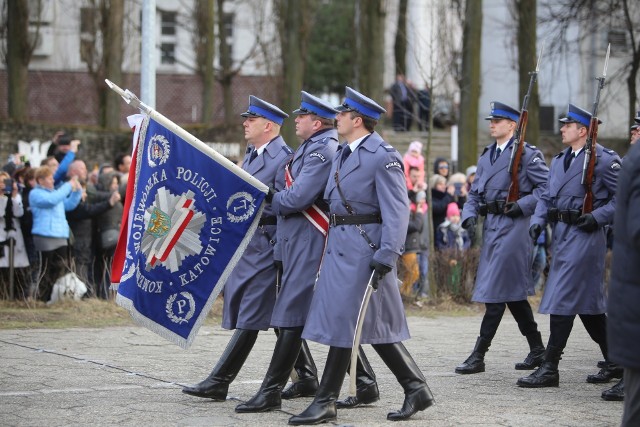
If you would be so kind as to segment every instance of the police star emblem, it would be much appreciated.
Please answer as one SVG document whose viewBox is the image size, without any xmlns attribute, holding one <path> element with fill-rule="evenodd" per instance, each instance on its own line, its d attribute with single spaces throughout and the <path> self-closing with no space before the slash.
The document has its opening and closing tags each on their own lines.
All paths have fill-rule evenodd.
<svg viewBox="0 0 640 427">
<path fill-rule="evenodd" d="M 206 216 L 195 208 L 194 193 L 189 191 L 178 196 L 171 193 L 169 189 L 163 186 L 157 192 L 154 202 L 146 208 L 144 219 L 145 229 L 142 239 L 141 250 L 146 258 L 146 270 L 148 271 L 158 266 L 162 266 L 173 273 L 178 271 L 184 259 L 191 255 L 199 254 L 203 249 L 199 236 L 206 219 Z"/>
</svg>

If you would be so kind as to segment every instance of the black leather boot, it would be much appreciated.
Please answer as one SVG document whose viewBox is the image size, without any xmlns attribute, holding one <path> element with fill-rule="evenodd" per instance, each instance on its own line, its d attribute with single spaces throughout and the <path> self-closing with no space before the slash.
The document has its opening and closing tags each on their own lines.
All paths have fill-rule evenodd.
<svg viewBox="0 0 640 427">
<path fill-rule="evenodd" d="M 302 327 L 297 328 L 280 328 L 279 334 L 277 340 L 270 364 L 260 389 L 255 396 L 245 403 L 239 405 L 234 409 L 238 413 L 249 413 L 269 411 L 275 409 L 280 409 L 281 405 L 281 391 L 289 376 L 294 366 L 296 359 L 299 355 L 302 342 Z"/>
<path fill-rule="evenodd" d="M 258 334 L 258 330 L 250 330 L 236 329 L 224 352 L 216 365 L 208 377 L 200 383 L 190 387 L 184 387 L 182 391 L 187 394 L 199 397 L 208 398 L 218 401 L 222 401 L 226 400 L 229 384 L 234 380 L 244 363 L 255 343 Z"/>
<path fill-rule="evenodd" d="M 622 379 L 611 388 L 603 391 L 601 396 L 603 400 L 610 401 L 624 401 L 624 380 Z"/>
<path fill-rule="evenodd" d="M 589 383 L 607 383 L 614 379 L 621 379 L 623 375 L 623 368 L 611 362 L 606 361 L 604 366 L 600 370 L 597 374 L 589 375 L 586 380 Z"/>
<path fill-rule="evenodd" d="M 486 371 L 485 370 L 484 356 L 492 342 L 482 337 L 478 337 L 473 351 L 469 357 L 460 365 L 455 368 L 455 372 L 459 374 L 474 374 Z"/>
<path fill-rule="evenodd" d="M 528 376 L 521 378 L 517 381 L 517 385 L 521 387 L 530 388 L 557 387 L 559 386 L 559 375 L 558 368 L 559 360 L 561 360 L 562 349 L 554 346 L 548 346 L 545 352 L 544 362 L 542 364 L 537 370 Z"/>
<path fill-rule="evenodd" d="M 302 340 L 302 344 L 300 352 L 296 360 L 294 367 L 298 377 L 298 380 L 293 383 L 281 393 L 281 399 L 291 399 L 299 397 L 314 397 L 318 387 L 317 369 L 307 344 L 305 340 Z"/>
<path fill-rule="evenodd" d="M 378 344 L 372 345 L 383 361 L 395 376 L 400 384 L 403 388 L 405 396 L 402 407 L 399 411 L 389 412 L 386 418 L 391 421 L 399 421 L 407 419 L 417 412 L 424 410 L 433 405 L 435 401 L 423 375 L 419 368 L 404 345 L 400 342 L 391 344 Z"/>
<path fill-rule="evenodd" d="M 373 403 L 379 400 L 379 392 L 374 371 L 370 365 L 366 356 L 360 345 L 357 361 L 356 372 L 356 396 L 349 396 L 342 400 L 338 400 L 336 403 L 337 408 L 353 408 L 361 405 L 365 405 Z M 347 369 L 348 374 L 350 371 L 350 363 Z"/>
<path fill-rule="evenodd" d="M 529 343 L 530 351 L 524 361 L 520 363 L 516 363 L 515 368 L 517 370 L 530 370 L 534 369 L 538 367 L 543 363 L 544 359 L 545 348 L 542 340 L 540 332 L 536 332 L 526 336 L 528 343 Z"/>
<path fill-rule="evenodd" d="M 336 419 L 337 414 L 336 405 L 336 401 L 342 385 L 350 359 L 351 349 L 347 348 L 334 347 L 330 347 L 320 385 L 313 401 L 301 414 L 291 417 L 288 422 L 289 425 L 313 425 L 328 421 L 332 421 Z"/>
</svg>

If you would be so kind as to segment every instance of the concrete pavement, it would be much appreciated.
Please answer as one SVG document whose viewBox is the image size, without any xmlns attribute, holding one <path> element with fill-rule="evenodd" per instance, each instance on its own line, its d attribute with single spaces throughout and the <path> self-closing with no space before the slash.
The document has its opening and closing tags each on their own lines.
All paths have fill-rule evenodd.
<svg viewBox="0 0 640 427">
<path fill-rule="evenodd" d="M 282 410 L 259 414 L 235 414 L 234 409 L 237 404 L 250 398 L 258 389 L 268 365 L 275 341 L 273 331 L 261 333 L 249 359 L 230 388 L 227 402 L 215 402 L 182 394 L 181 386 L 199 381 L 207 376 L 232 334 L 218 327 L 203 327 L 191 349 L 185 351 L 141 327 L 115 327 L 100 329 L 72 329 L 0 330 L 0 426 L 83 426 L 87 425 L 152 426 L 285 426 L 290 416 L 302 412 L 310 402 L 310 398 L 283 401 Z M 586 376 L 597 372 L 596 364 L 602 357 L 596 344 L 591 340 L 578 319 L 560 365 L 560 387 L 536 390 L 519 388 L 514 383 L 530 371 L 514 371 L 513 364 L 522 360 L 528 351 L 526 340 L 520 334 L 512 317 L 507 313 L 486 358 L 487 373 L 463 376 L 454 374 L 454 368 L 468 356 L 475 342 L 481 318 L 477 315 L 464 317 L 408 318 L 413 338 L 405 343 L 425 374 L 436 399 L 436 405 L 415 415 L 401 426 L 615 426 L 621 424 L 622 402 L 605 402 L 600 397 L 600 392 L 614 384 L 597 385 L 585 383 Z M 399 425 L 385 420 L 387 412 L 401 407 L 404 396 L 398 383 L 370 346 L 364 348 L 377 375 L 381 394 L 380 401 L 367 407 L 339 411 L 336 425 L 363 426 Z M 309 343 L 319 369 L 323 368 L 327 347 Z M 545 343 L 548 336 L 548 317 L 537 315 Z M 349 387 L 346 380 L 341 395 L 346 396 Z"/>
</svg>

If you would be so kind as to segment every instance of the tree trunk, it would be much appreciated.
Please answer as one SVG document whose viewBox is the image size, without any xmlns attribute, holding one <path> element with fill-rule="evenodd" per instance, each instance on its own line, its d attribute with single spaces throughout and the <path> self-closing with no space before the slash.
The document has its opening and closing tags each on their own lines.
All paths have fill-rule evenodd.
<svg viewBox="0 0 640 427">
<path fill-rule="evenodd" d="M 356 0 L 355 26 L 358 30 L 356 37 L 356 68 L 357 90 L 384 106 L 384 96 L 383 78 L 384 72 L 384 47 L 385 19 L 386 11 L 383 0 Z"/>
<path fill-rule="evenodd" d="M 214 0 L 203 0 L 196 2 L 194 13 L 197 15 L 193 18 L 196 23 L 195 45 L 197 53 L 197 69 L 202 81 L 202 99 L 201 122 L 209 125 L 213 124 L 214 82 L 215 84 L 213 64 L 215 53 L 215 44 L 214 27 L 215 23 Z"/>
<path fill-rule="evenodd" d="M 478 101 L 480 97 L 480 65 L 482 18 L 482 0 L 466 0 L 463 31 L 462 74 L 460 86 L 461 93 L 459 125 L 458 129 L 459 145 L 459 155 L 460 171 L 471 165 L 476 164 L 477 160 L 478 147 L 477 143 L 478 137 Z"/>
<path fill-rule="evenodd" d="M 407 8 L 408 0 L 400 0 L 399 6 L 397 31 L 396 33 L 394 46 L 395 64 L 395 74 L 406 74 L 406 61 L 407 39 Z"/>
<path fill-rule="evenodd" d="M 300 93 L 302 89 L 308 40 L 311 29 L 312 4 L 310 0 L 282 0 L 279 4 L 280 10 L 279 14 L 280 36 L 282 56 L 283 78 L 282 92 L 283 96 L 281 108 L 288 113 L 297 108 L 300 103 Z M 294 122 L 291 118 L 285 121 L 281 133 L 286 142 L 291 146 L 297 146 L 298 142 L 296 138 Z"/>
<path fill-rule="evenodd" d="M 220 74 L 218 79 L 222 87 L 224 122 L 227 125 L 233 124 L 235 120 L 235 114 L 233 106 L 232 81 L 234 74 L 232 68 L 232 60 L 230 50 L 226 38 L 224 14 L 224 6 L 225 0 L 217 0 L 218 35 L 220 62 Z"/>
<path fill-rule="evenodd" d="M 103 17 L 106 21 L 103 47 L 104 51 L 105 77 L 115 82 L 122 82 L 123 40 L 124 0 L 109 0 L 105 2 L 106 9 L 103 7 Z M 108 129 L 118 129 L 123 119 L 121 115 L 122 100 L 116 93 L 108 89 L 102 78 L 97 83 L 99 90 L 106 92 L 104 99 L 104 117 L 103 126 Z"/>
<path fill-rule="evenodd" d="M 6 61 L 8 77 L 8 109 L 9 117 L 18 122 L 22 122 L 28 120 L 28 66 L 30 60 L 32 49 L 30 45 L 28 34 L 29 10 L 29 2 L 21 0 L 7 0 L 7 46 Z"/>
<path fill-rule="evenodd" d="M 530 81 L 530 72 L 534 71 L 537 63 L 536 32 L 536 0 L 515 0 L 518 24 L 517 33 L 519 80 L 519 92 L 520 106 L 523 106 L 523 101 L 528 89 Z M 539 120 L 539 106 L 538 85 L 535 84 L 530 95 L 528 106 L 528 120 L 526 129 L 525 140 L 534 145 L 538 144 L 540 131 Z"/>
</svg>

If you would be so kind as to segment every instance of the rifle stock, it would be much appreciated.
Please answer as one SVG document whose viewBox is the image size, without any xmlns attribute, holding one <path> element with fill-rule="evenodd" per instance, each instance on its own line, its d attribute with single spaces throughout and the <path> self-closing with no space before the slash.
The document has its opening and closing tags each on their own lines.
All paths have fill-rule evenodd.
<svg viewBox="0 0 640 427">
<path fill-rule="evenodd" d="M 511 175 L 511 181 L 506 199 L 507 203 L 516 202 L 519 197 L 519 182 L 518 173 L 524 148 L 524 142 L 528 120 L 528 110 L 524 109 L 521 112 L 520 118 L 518 123 L 518 127 L 515 134 L 514 147 L 512 151 L 508 170 Z"/>
</svg>

